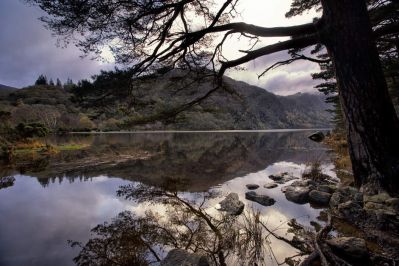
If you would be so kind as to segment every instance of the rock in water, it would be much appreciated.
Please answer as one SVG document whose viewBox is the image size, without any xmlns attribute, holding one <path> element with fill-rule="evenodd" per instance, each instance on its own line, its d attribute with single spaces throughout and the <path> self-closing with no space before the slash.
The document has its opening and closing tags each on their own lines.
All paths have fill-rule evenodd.
<svg viewBox="0 0 399 266">
<path fill-rule="evenodd" d="M 13 186 L 15 181 L 15 178 L 11 176 L 7 176 L 3 177 L 0 177 L 0 189 L 3 188 L 10 187 L 8 186 Z"/>
<path fill-rule="evenodd" d="M 285 195 L 287 199 L 288 200 L 295 203 L 302 204 L 306 203 L 308 202 L 310 189 L 308 187 L 296 186 L 287 186 L 285 190 Z"/>
<path fill-rule="evenodd" d="M 275 181 L 281 180 L 285 177 L 284 176 L 285 173 L 281 174 L 273 175 L 269 175 L 269 178 Z"/>
<path fill-rule="evenodd" d="M 243 212 L 244 208 L 244 203 L 241 201 L 240 201 L 237 193 L 230 193 L 226 198 L 219 203 L 221 207 L 221 208 L 218 210 L 227 212 L 228 214 L 235 215 L 239 215 Z"/>
<path fill-rule="evenodd" d="M 320 142 L 324 140 L 325 136 L 323 133 L 324 132 L 319 131 L 317 132 L 316 132 L 308 136 L 308 138 L 316 142 Z"/>
<path fill-rule="evenodd" d="M 248 184 L 246 185 L 247 189 L 252 190 L 258 189 L 259 187 L 259 185 L 255 184 Z"/>
<path fill-rule="evenodd" d="M 163 266 L 209 266 L 209 263 L 207 259 L 204 255 L 190 253 L 185 250 L 181 249 L 172 249 L 168 254 L 165 258 L 165 259 L 161 261 L 160 265 Z"/>
<path fill-rule="evenodd" d="M 264 188 L 271 189 L 276 187 L 279 185 L 276 183 L 269 182 L 271 183 L 266 183 L 264 186 Z"/>
<path fill-rule="evenodd" d="M 245 198 L 248 200 L 256 202 L 264 206 L 270 206 L 274 204 L 275 202 L 275 200 L 266 195 L 260 195 L 253 191 L 251 191 L 245 193 Z"/>
<path fill-rule="evenodd" d="M 294 175 L 287 173 L 289 172 L 286 172 L 282 173 L 273 175 L 269 175 L 269 178 L 274 181 L 274 182 L 279 184 L 283 184 L 298 178 L 293 176 Z"/>
<path fill-rule="evenodd" d="M 334 238 L 326 241 L 328 245 L 332 248 L 333 252 L 341 256 L 349 262 L 355 265 L 360 265 L 365 262 L 369 261 L 369 256 L 365 240 L 360 238 L 350 237 L 341 237 L 337 238 Z"/>
<path fill-rule="evenodd" d="M 329 202 L 332 195 L 329 193 L 316 190 L 312 190 L 309 194 L 309 200 L 310 202 L 322 205 L 328 205 Z"/>
</svg>

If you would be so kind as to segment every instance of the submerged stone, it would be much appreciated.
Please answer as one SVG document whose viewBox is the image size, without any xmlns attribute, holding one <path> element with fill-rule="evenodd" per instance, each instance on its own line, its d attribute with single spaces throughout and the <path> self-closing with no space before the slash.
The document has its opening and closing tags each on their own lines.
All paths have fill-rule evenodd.
<svg viewBox="0 0 399 266">
<path fill-rule="evenodd" d="M 235 215 L 239 215 L 243 212 L 244 208 L 244 203 L 241 201 L 240 201 L 237 193 L 230 193 L 226 198 L 219 203 L 221 207 L 219 210 L 222 211 L 229 213 L 227 214 Z"/>
<path fill-rule="evenodd" d="M 274 204 L 275 202 L 276 201 L 272 198 L 266 195 L 260 195 L 253 191 L 251 191 L 245 193 L 245 198 L 248 200 L 256 202 L 264 206 L 270 206 Z"/>
</svg>

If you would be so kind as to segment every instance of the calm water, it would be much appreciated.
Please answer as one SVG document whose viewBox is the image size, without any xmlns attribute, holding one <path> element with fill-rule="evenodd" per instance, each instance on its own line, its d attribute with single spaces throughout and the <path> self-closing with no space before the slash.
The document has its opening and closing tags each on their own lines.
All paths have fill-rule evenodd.
<svg viewBox="0 0 399 266">
<path fill-rule="evenodd" d="M 309 132 L 292 132 L 226 132 L 114 134 L 74 135 L 51 139 L 53 143 L 64 143 L 84 145 L 85 149 L 64 151 L 50 158 L 28 158 L 11 169 L 2 169 L 0 175 L 14 175 L 16 181 L 14 186 L 0 190 L 0 265 L 74 265 L 73 259 L 83 249 L 79 246 L 71 247 L 68 240 L 81 242 L 83 247 L 89 239 L 97 239 L 98 235 L 90 231 L 100 223 L 116 221 L 113 232 L 126 232 L 126 226 L 133 224 L 137 227 L 127 229 L 141 234 L 140 240 L 135 233 L 129 245 L 122 245 L 120 241 L 115 247 L 120 254 L 126 254 L 122 247 L 137 253 L 136 264 L 141 260 L 152 261 L 154 256 L 140 244 L 144 240 L 151 244 L 161 259 L 172 246 L 163 246 L 159 243 L 175 243 L 169 239 L 156 237 L 148 231 L 155 230 L 154 220 L 162 221 L 167 230 L 172 230 L 175 237 L 185 240 L 180 227 L 186 222 L 191 229 L 202 224 L 201 218 L 194 218 L 178 204 L 173 204 L 174 197 L 204 211 L 215 223 L 221 220 L 218 204 L 229 192 L 236 192 L 245 204 L 245 209 L 260 213 L 268 227 L 288 237 L 286 222 L 295 217 L 301 224 L 310 227 L 310 221 L 316 221 L 321 209 L 310 208 L 309 204 L 299 205 L 287 201 L 281 191 L 282 184 L 273 189 L 262 188 L 270 174 L 288 172 L 299 177 L 308 163 L 317 160 L 321 162 L 324 171 L 334 176 L 326 147 L 306 139 Z M 268 265 L 276 265 L 287 257 L 295 254 L 295 250 L 272 238 L 264 249 L 263 262 Z M 276 200 L 276 205 L 267 207 L 245 200 L 246 185 L 250 183 L 260 184 L 258 193 L 268 195 Z M 206 235 L 206 241 L 195 235 L 193 242 L 198 241 L 197 247 L 214 240 L 211 232 L 204 228 L 200 235 Z M 222 220 L 233 229 L 239 221 Z M 117 217 L 122 211 L 130 211 L 129 217 Z M 233 256 L 226 261 L 233 265 L 235 260 Z M 90 244 L 87 249 L 99 247 Z M 159 191 L 173 191 L 164 194 Z M 179 226 L 174 225 L 175 221 L 179 221 Z M 110 239 L 116 240 L 114 233 Z M 117 240 L 121 241 L 122 233 Z"/>
</svg>

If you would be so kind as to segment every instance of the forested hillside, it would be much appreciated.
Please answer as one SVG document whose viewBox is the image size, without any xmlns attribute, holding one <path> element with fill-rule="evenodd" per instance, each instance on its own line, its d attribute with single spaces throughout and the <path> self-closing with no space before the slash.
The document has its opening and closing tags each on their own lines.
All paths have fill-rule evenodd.
<svg viewBox="0 0 399 266">
<path fill-rule="evenodd" d="M 216 92 L 200 103 L 184 111 L 174 115 L 167 115 L 170 111 L 196 99 L 212 88 L 212 79 L 198 81 L 195 76 L 180 70 L 174 70 L 167 73 L 149 76 L 133 81 L 131 87 L 126 72 L 117 70 L 109 72 L 103 72 L 94 78 L 94 82 L 82 81 L 77 84 L 69 84 L 65 86 L 60 86 L 44 84 L 32 86 L 18 90 L 8 90 L 0 96 L 1 110 L 10 113 L 10 123 L 14 125 L 21 123 L 41 123 L 53 131 L 62 130 L 121 130 L 154 129 L 161 130 L 166 129 L 197 130 L 242 129 L 299 128 L 324 127 L 330 127 L 330 114 L 325 111 L 329 107 L 325 104 L 323 95 L 297 94 L 285 97 L 275 95 L 261 88 L 231 79 L 226 77 L 223 89 Z"/>
</svg>

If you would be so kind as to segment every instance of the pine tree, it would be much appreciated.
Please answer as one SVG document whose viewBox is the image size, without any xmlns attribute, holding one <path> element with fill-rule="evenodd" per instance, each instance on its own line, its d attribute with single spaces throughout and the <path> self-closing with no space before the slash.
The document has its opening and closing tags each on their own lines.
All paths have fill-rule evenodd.
<svg viewBox="0 0 399 266">
<path fill-rule="evenodd" d="M 174 66 L 183 66 L 200 74 L 204 73 L 203 69 L 212 69 L 216 86 L 176 110 L 175 114 L 195 105 L 213 93 L 223 88 L 222 83 L 225 72 L 230 69 L 239 67 L 260 57 L 292 49 L 302 49 L 316 45 L 324 46 L 332 60 L 339 90 L 340 101 L 345 117 L 349 148 L 356 185 L 363 188 L 366 194 L 374 194 L 383 191 L 395 193 L 399 190 L 399 121 L 389 94 L 376 43 L 385 40 L 392 41 L 391 36 L 399 33 L 397 22 L 398 4 L 396 0 L 296 0 L 293 13 L 304 12 L 309 8 L 315 7 L 322 11 L 322 16 L 311 23 L 285 27 L 266 27 L 240 22 L 230 22 L 235 17 L 237 0 L 225 0 L 218 4 L 211 0 L 174 0 L 152 1 L 133 0 L 127 1 L 114 1 L 109 5 L 100 0 L 82 1 L 66 1 L 26 0 L 37 5 L 49 15 L 42 19 L 55 33 L 68 39 L 75 34 L 83 35 L 78 44 L 84 52 L 100 52 L 104 45 L 117 41 L 119 45 L 112 47 L 117 62 L 129 65 L 130 74 L 137 76 L 149 75 L 154 69 L 167 64 Z M 241 56 L 229 59 L 223 51 L 229 39 L 234 36 L 252 41 L 268 37 L 288 37 L 283 41 L 260 46 L 249 45 L 247 50 L 241 50 Z M 195 14 L 203 19 L 203 25 L 199 26 L 197 20 L 191 20 L 188 14 Z M 212 42 L 217 34 L 224 34 L 217 45 Z"/>
<path fill-rule="evenodd" d="M 43 74 L 41 74 L 37 79 L 35 83 L 35 85 L 48 85 L 47 77 Z"/>
<path fill-rule="evenodd" d="M 61 88 L 62 88 L 62 84 L 59 78 L 57 78 L 56 81 L 56 87 Z"/>
</svg>

